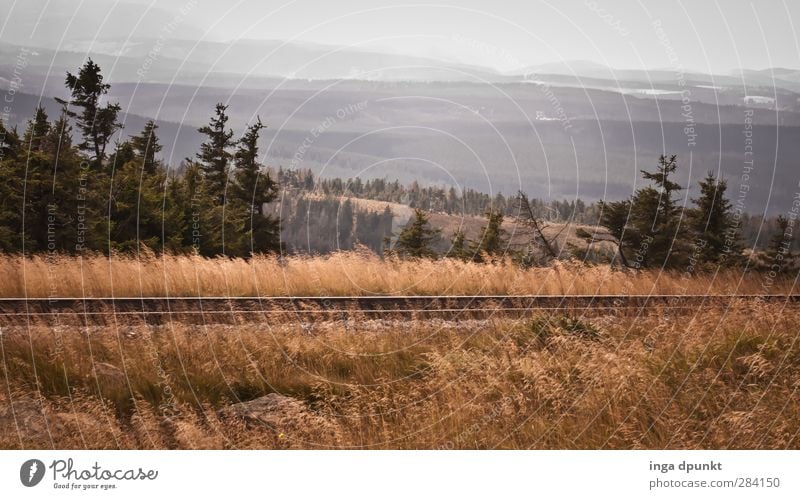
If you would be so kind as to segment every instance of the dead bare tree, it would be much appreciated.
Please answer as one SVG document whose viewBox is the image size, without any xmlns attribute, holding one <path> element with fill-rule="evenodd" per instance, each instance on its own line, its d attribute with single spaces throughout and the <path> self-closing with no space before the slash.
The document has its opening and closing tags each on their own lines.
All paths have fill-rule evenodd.
<svg viewBox="0 0 800 499">
<path fill-rule="evenodd" d="M 603 232 L 595 228 L 592 232 L 580 228 L 576 230 L 576 237 L 583 239 L 587 245 L 587 250 L 592 247 L 593 244 L 606 242 L 611 244 L 615 247 L 616 253 L 619 257 L 623 269 L 633 268 L 629 263 L 622 249 L 620 240 L 607 232 Z M 614 264 L 614 259 L 612 258 L 611 263 Z"/>
<path fill-rule="evenodd" d="M 548 258 L 558 259 L 557 242 L 558 238 L 563 231 L 569 224 L 565 224 L 559 232 L 550 240 L 543 232 L 548 226 L 544 221 L 537 217 L 526 194 L 519 190 L 516 201 L 518 220 L 524 225 L 528 227 L 532 230 L 532 237 L 531 244 L 542 248 Z"/>
</svg>

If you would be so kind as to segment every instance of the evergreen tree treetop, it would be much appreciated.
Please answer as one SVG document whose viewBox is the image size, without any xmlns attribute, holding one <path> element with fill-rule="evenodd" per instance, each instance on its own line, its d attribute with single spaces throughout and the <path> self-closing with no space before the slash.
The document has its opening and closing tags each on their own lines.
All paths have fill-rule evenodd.
<svg viewBox="0 0 800 499">
<path fill-rule="evenodd" d="M 122 126 L 117 120 L 121 108 L 118 103 L 101 106 L 101 100 L 108 92 L 111 84 L 105 83 L 100 67 L 89 58 L 86 63 L 81 67 L 77 75 L 68 72 L 64 82 L 71 93 L 71 99 L 67 101 L 59 98 L 55 100 L 63 105 L 68 116 L 76 120 L 76 125 L 83 137 L 82 142 L 78 144 L 79 149 L 92 153 L 93 164 L 100 165 L 105 158 L 106 147 L 112 137 Z M 82 110 L 78 112 L 69 110 L 70 106 L 78 107 Z"/>
<path fill-rule="evenodd" d="M 130 142 L 136 157 L 141 161 L 141 165 L 145 172 L 149 173 L 153 173 L 157 170 L 158 164 L 155 156 L 162 150 L 163 146 L 160 143 L 156 131 L 158 127 L 153 120 L 148 120 L 140 134 L 131 137 Z"/>
</svg>

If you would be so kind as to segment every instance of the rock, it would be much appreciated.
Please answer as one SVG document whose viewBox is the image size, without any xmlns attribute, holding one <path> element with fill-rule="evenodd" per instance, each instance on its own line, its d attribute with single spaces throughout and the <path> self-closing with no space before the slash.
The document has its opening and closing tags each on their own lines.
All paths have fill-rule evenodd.
<svg viewBox="0 0 800 499">
<path fill-rule="evenodd" d="M 10 401 L 4 400 L 0 407 L 0 431 L 7 433 L 19 433 L 26 436 L 32 436 L 42 434 L 46 435 L 48 428 L 44 413 L 39 403 L 33 399 L 28 397 L 19 397 Z"/>
<path fill-rule="evenodd" d="M 288 424 L 295 424 L 312 416 L 301 401 L 275 393 L 252 400 L 235 404 L 223 410 L 225 415 L 238 417 L 249 423 L 265 424 L 276 430 Z"/>
<path fill-rule="evenodd" d="M 53 415 L 50 419 L 51 425 L 57 428 L 62 428 L 67 430 L 78 431 L 87 430 L 93 428 L 99 424 L 104 424 L 103 420 L 99 422 L 97 418 L 85 413 L 75 412 L 60 412 Z"/>
<path fill-rule="evenodd" d="M 219 411 L 221 417 L 233 417 L 241 419 L 249 426 L 267 427 L 282 437 L 305 440 L 309 443 L 330 444 L 338 439 L 338 428 L 324 417 L 311 411 L 304 402 L 275 392 L 256 399 L 231 405 Z"/>
<path fill-rule="evenodd" d="M 98 362 L 93 365 L 93 376 L 97 381 L 103 390 L 104 392 L 109 390 L 116 391 L 127 391 L 127 378 L 124 372 L 119 368 L 111 364 L 102 362 Z"/>
<path fill-rule="evenodd" d="M 10 404 L 5 400 L 0 400 L 0 432 L 8 434 L 16 434 L 26 441 L 48 441 L 51 437 L 55 438 L 63 434 L 73 434 L 83 428 L 90 428 L 97 425 L 96 418 L 88 414 L 77 412 L 51 412 L 49 408 L 43 409 L 37 401 L 32 398 L 26 396 L 15 398 Z"/>
</svg>

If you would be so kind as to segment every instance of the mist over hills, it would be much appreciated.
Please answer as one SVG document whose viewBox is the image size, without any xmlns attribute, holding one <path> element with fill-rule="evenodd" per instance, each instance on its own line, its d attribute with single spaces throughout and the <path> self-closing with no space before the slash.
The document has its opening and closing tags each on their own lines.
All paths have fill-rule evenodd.
<svg viewBox="0 0 800 499">
<path fill-rule="evenodd" d="M 485 191 L 511 193 L 519 189 L 541 198 L 623 199 L 642 183 L 638 170 L 651 167 L 660 153 L 679 154 L 679 183 L 691 187 L 710 170 L 727 177 L 735 195 L 743 175 L 746 131 L 753 140 L 753 164 L 743 205 L 750 213 L 778 213 L 789 210 L 800 179 L 800 71 L 782 68 L 717 75 L 661 70 L 617 70 L 593 63 L 565 61 L 507 72 L 427 58 L 293 41 L 258 40 L 198 41 L 203 31 L 185 21 L 167 37 L 154 27 L 119 32 L 126 13 L 112 15 L 96 39 L 81 38 L 81 24 L 57 40 L 47 32 L 50 25 L 67 22 L 70 12 L 57 9 L 43 16 L 33 38 L 24 38 L 36 21 L 25 17 L 3 35 L 0 45 L 0 87 L 17 89 L 5 120 L 22 127 L 40 99 L 52 117 L 60 110 L 53 97 L 65 97 L 64 73 L 76 70 L 89 56 L 99 64 L 112 88 L 109 97 L 123 106 L 125 126 L 122 136 L 139 132 L 147 118 L 157 119 L 165 161 L 176 167 L 184 157 L 193 157 L 202 139 L 196 129 L 206 123 L 217 101 L 229 104 L 230 124 L 238 134 L 259 115 L 268 126 L 261 139 L 261 153 L 266 165 L 311 169 L 321 176 L 386 177 L 408 182 L 451 184 Z M 145 15 L 163 20 L 176 15 L 174 11 L 155 9 Z"/>
</svg>

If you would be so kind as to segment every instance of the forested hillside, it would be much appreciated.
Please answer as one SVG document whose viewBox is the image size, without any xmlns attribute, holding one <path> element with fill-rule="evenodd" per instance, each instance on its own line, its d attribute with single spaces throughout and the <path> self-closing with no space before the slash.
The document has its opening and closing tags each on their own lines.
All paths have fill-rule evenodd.
<svg viewBox="0 0 800 499">
<path fill-rule="evenodd" d="M 548 263 L 552 259 L 575 258 L 592 262 L 607 261 L 627 266 L 744 265 L 747 259 L 755 266 L 770 266 L 762 260 L 781 260 L 780 269 L 793 269 L 793 227 L 796 213 L 766 221 L 733 208 L 726 192 L 727 182 L 710 173 L 698 184 L 700 194 L 687 202 L 677 156 L 661 156 L 654 168 L 641 170 L 645 185 L 624 200 L 590 203 L 578 199 L 542 201 L 520 192 L 512 196 L 439 185 L 402 184 L 396 179 L 318 178 L 308 169 L 267 168 L 263 165 L 258 144 L 266 125 L 257 117 L 238 134 L 229 125 L 228 105 L 216 104 L 208 124 L 197 129 L 204 139 L 194 156 L 184 159 L 177 168 L 163 162 L 157 124 L 148 120 L 139 133 L 119 141 L 121 106 L 108 98 L 109 88 L 98 65 L 89 59 L 75 74 L 68 72 L 64 81 L 70 98 L 58 100 L 62 110 L 53 118 L 40 105 L 23 131 L 0 124 L 0 247 L 4 252 L 65 253 L 136 251 L 145 246 L 157 252 L 195 252 L 201 255 L 248 256 L 255 253 L 288 252 L 326 253 L 365 246 L 376 253 L 413 257 L 451 257 L 478 261 L 507 256 L 525 265 Z M 485 218 L 481 228 L 469 231 L 457 220 Z M 558 237 L 571 226 L 572 241 Z"/>
</svg>

